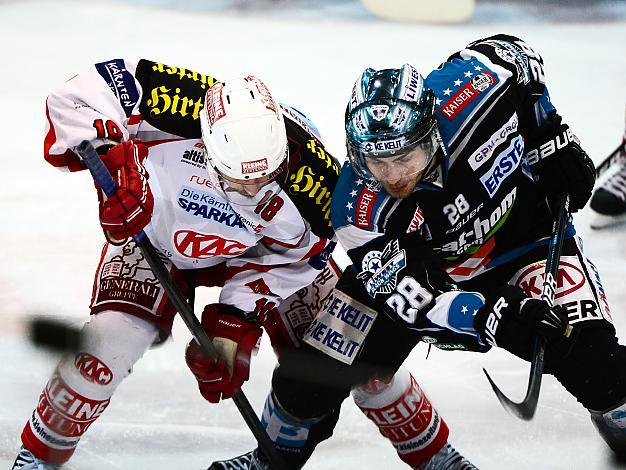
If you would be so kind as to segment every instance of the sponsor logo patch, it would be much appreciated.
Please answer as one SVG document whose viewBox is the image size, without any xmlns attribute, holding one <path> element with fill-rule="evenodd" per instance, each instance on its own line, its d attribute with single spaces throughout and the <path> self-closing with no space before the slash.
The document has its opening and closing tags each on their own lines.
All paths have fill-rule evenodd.
<svg viewBox="0 0 626 470">
<path fill-rule="evenodd" d="M 231 208 L 227 202 L 208 193 L 184 186 L 179 191 L 177 199 L 178 206 L 191 215 L 220 223 L 230 227 L 245 228 L 244 224 L 240 218 Z"/>
<path fill-rule="evenodd" d="M 289 185 L 288 189 L 291 194 L 304 193 L 317 206 L 319 206 L 324 218 L 327 222 L 328 227 L 331 227 L 330 216 L 330 208 L 332 193 L 331 186 L 325 180 L 324 175 L 317 173 L 310 165 L 303 165 L 298 168 L 296 172 L 289 175 Z"/>
<path fill-rule="evenodd" d="M 495 231 L 501 225 L 508 215 L 515 202 L 517 190 L 515 186 L 502 200 L 500 203 L 487 218 L 481 220 L 480 216 L 468 222 L 473 222 L 473 224 L 465 230 L 460 231 L 457 240 L 445 244 L 439 250 L 445 252 L 450 252 L 459 256 L 472 246 L 481 246 Z M 464 220 L 463 224 L 467 224 Z"/>
<path fill-rule="evenodd" d="M 190 183 L 200 185 L 198 186 L 203 186 L 209 189 L 211 189 L 214 187 L 213 184 L 208 177 L 200 176 L 196 175 L 192 175 L 189 180 Z"/>
<path fill-rule="evenodd" d="M 174 233 L 174 245 L 179 253 L 185 257 L 201 259 L 217 256 L 236 256 L 241 254 L 250 247 L 237 241 L 223 238 L 218 235 L 201 233 L 189 230 L 180 230 Z"/>
<path fill-rule="evenodd" d="M 56 448 L 71 448 L 75 446 L 78 439 L 70 438 L 79 438 L 106 409 L 111 400 L 95 400 L 82 396 L 66 384 L 59 374 L 55 372 L 41 395 L 36 409 L 31 418 L 31 426 L 43 441 L 49 443 Z"/>
<path fill-rule="evenodd" d="M 117 98 L 124 111 L 127 118 L 131 115 L 134 108 L 139 98 L 139 93 L 135 84 L 135 80 L 132 74 L 126 70 L 125 64 L 122 59 L 116 59 L 109 61 L 95 64 L 95 68 L 107 84 L 113 93 Z"/>
<path fill-rule="evenodd" d="M 204 152 L 199 150 L 191 149 L 189 150 L 185 150 L 181 158 L 181 162 L 192 165 L 196 167 L 206 169 L 206 161 Z"/>
<path fill-rule="evenodd" d="M 452 120 L 461 112 L 480 94 L 497 82 L 490 72 L 482 72 L 474 77 L 457 91 L 451 98 L 442 105 L 441 112 L 448 120 Z"/>
<path fill-rule="evenodd" d="M 134 242 L 129 242 L 122 247 L 122 254 L 114 256 L 102 265 L 99 275 L 99 280 L 93 306 L 108 302 L 116 302 L 133 303 L 151 312 L 162 295 L 160 284 L 144 260 L 144 256 Z"/>
<path fill-rule="evenodd" d="M 488 140 L 482 144 L 476 152 L 470 156 L 468 160 L 471 168 L 475 171 L 492 157 L 495 149 L 501 144 L 506 141 L 507 137 L 511 134 L 517 132 L 518 126 L 518 117 L 515 112 L 511 117 L 502 127 L 492 134 Z"/>
<path fill-rule="evenodd" d="M 302 340 L 305 332 L 332 294 L 335 285 L 338 279 L 337 275 L 333 268 L 327 263 L 323 269 L 316 277 L 313 283 L 297 291 L 282 302 L 279 306 L 280 317 L 285 319 L 288 324 L 288 328 L 294 333 L 297 339 Z"/>
<path fill-rule="evenodd" d="M 360 193 L 356 203 L 356 223 L 357 227 L 367 229 L 372 228 L 371 218 L 372 212 L 376 199 L 379 195 L 379 191 L 372 191 L 370 187 L 367 184 Z"/>
<path fill-rule="evenodd" d="M 338 290 L 334 290 L 324 306 L 308 327 L 304 334 L 303 341 L 330 356 L 346 364 L 352 364 L 372 325 L 377 316 L 375 311 L 356 301 Z"/>
<path fill-rule="evenodd" d="M 215 82 L 214 78 L 180 67 L 174 67 L 141 59 L 138 63 L 136 71 L 136 77 L 144 86 L 143 97 L 139 105 L 139 110 L 144 119 L 157 129 L 164 132 L 187 138 L 197 138 L 199 134 L 199 124 L 200 112 L 204 105 L 206 92 Z"/>
<path fill-rule="evenodd" d="M 223 83 L 218 82 L 207 91 L 205 101 L 206 111 L 210 126 L 213 126 L 215 122 L 222 118 L 226 115 L 223 103 L 222 93 L 223 89 Z"/>
<path fill-rule="evenodd" d="M 423 87 L 423 79 L 417 70 L 413 67 L 409 65 L 410 73 L 405 79 L 405 82 L 403 88 L 403 92 L 401 98 L 405 99 L 408 101 L 416 101 L 421 96 Z"/>
<path fill-rule="evenodd" d="M 512 43 L 506 41 L 496 40 L 489 40 L 484 42 L 486 44 L 490 44 L 494 49 L 497 55 L 503 60 L 515 65 L 518 76 L 518 82 L 526 84 L 530 82 L 531 76 L 530 70 L 526 60 L 521 50 Z"/>
<path fill-rule="evenodd" d="M 467 346 L 461 343 L 438 343 L 433 345 L 439 349 L 446 350 L 467 350 L 468 348 Z"/>
<path fill-rule="evenodd" d="M 92 383 L 95 383 L 101 385 L 107 385 L 113 380 L 113 374 L 109 367 L 96 357 L 88 353 L 83 352 L 76 355 L 74 362 L 76 368 L 85 379 Z"/>
<path fill-rule="evenodd" d="M 493 197 L 504 180 L 517 169 L 520 164 L 524 148 L 521 136 L 517 136 L 506 149 L 499 153 L 490 169 L 479 179 L 487 191 L 490 197 Z"/>
<path fill-rule="evenodd" d="M 252 232 L 257 234 L 261 232 L 265 227 L 264 225 L 260 224 L 246 218 L 240 214 L 239 213 L 239 217 L 242 223 Z"/>
<path fill-rule="evenodd" d="M 399 454 L 405 454 L 414 453 L 432 445 L 436 438 L 440 436 L 440 417 L 412 376 L 411 383 L 407 390 L 395 401 L 391 404 L 381 408 L 363 408 L 364 412 L 369 419 L 375 422 L 382 434 L 391 441 Z"/>
<path fill-rule="evenodd" d="M 585 285 L 586 279 L 582 270 L 577 266 L 571 263 L 565 261 L 561 261 L 559 267 L 557 276 L 555 298 L 559 298 L 567 295 L 579 289 Z M 545 263 L 539 263 L 529 267 L 519 275 L 515 283 L 529 296 L 540 299 L 542 290 L 545 272 Z"/>
<path fill-rule="evenodd" d="M 494 81 L 489 73 L 482 73 L 477 75 L 471 79 L 471 84 L 474 89 L 479 92 L 482 92 L 489 88 Z"/>
<path fill-rule="evenodd" d="M 404 138 L 399 138 L 397 139 L 380 141 L 376 142 L 368 142 L 364 143 L 362 148 L 366 152 L 375 154 L 388 152 L 393 154 L 397 150 L 402 148 L 404 144 L 405 140 Z"/>
<path fill-rule="evenodd" d="M 272 96 L 269 91 L 265 85 L 262 81 L 255 77 L 250 75 L 247 78 L 248 81 L 252 81 L 255 85 L 261 97 L 263 103 L 267 109 L 277 114 L 278 116 L 278 108 Z"/>
<path fill-rule="evenodd" d="M 241 169 L 243 174 L 248 174 L 265 171 L 268 169 L 268 163 L 266 158 L 255 160 L 241 163 Z"/>
<path fill-rule="evenodd" d="M 318 136 L 318 132 L 314 131 L 304 119 L 299 115 L 297 110 L 293 110 L 288 106 L 279 103 L 280 108 L 284 115 L 286 114 L 289 118 L 293 120 L 297 123 L 311 135 Z"/>
<path fill-rule="evenodd" d="M 561 305 L 565 309 L 570 324 L 591 320 L 600 320 L 604 319 L 610 322 L 610 315 L 604 310 L 606 298 L 599 292 L 600 306 L 577 256 L 561 256 L 557 277 L 554 283 L 555 299 L 554 305 Z M 511 282 L 523 289 L 528 296 L 535 298 L 540 298 L 544 280 L 545 261 L 532 264 L 522 269 L 512 278 Z"/>
</svg>

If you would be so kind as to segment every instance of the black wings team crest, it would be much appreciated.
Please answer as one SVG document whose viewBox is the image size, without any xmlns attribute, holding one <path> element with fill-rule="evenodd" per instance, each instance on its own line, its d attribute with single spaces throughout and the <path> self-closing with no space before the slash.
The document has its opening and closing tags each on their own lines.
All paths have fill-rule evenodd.
<svg viewBox="0 0 626 470">
<path fill-rule="evenodd" d="M 391 293 L 396 287 L 398 272 L 406 266 L 406 254 L 404 249 L 400 249 L 398 240 L 394 239 L 387 244 L 382 252 L 378 251 L 371 251 L 366 254 L 362 262 L 362 271 L 356 276 L 363 281 L 369 294 L 373 297 L 380 293 L 385 294 Z"/>
</svg>

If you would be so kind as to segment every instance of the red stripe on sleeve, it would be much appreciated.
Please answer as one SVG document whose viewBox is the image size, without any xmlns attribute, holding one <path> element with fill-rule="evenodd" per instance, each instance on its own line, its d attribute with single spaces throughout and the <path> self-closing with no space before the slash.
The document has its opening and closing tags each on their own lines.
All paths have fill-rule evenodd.
<svg viewBox="0 0 626 470">
<path fill-rule="evenodd" d="M 54 127 L 50 118 L 48 105 L 46 99 L 46 118 L 49 124 L 49 130 L 44 140 L 44 159 L 54 167 L 67 167 L 69 171 L 79 171 L 84 169 L 84 168 L 79 158 L 75 153 L 68 149 L 64 154 L 58 155 L 50 154 L 50 150 L 56 141 L 56 135 Z"/>
</svg>

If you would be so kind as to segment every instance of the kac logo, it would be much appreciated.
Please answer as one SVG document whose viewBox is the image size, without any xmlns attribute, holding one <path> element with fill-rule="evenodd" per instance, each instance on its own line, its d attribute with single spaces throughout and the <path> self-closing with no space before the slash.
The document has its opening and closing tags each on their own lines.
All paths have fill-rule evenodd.
<svg viewBox="0 0 626 470">
<path fill-rule="evenodd" d="M 96 357 L 90 354 L 84 352 L 78 354 L 75 358 L 74 363 L 75 367 L 86 380 L 92 383 L 95 383 L 103 386 L 109 384 L 113 378 L 113 374 L 109 367 Z"/>
<path fill-rule="evenodd" d="M 250 247 L 237 241 L 223 238 L 217 235 L 209 234 L 204 234 L 188 230 L 179 230 L 174 235 L 174 244 L 179 253 L 185 257 L 201 259 L 217 256 L 238 256 Z"/>
</svg>

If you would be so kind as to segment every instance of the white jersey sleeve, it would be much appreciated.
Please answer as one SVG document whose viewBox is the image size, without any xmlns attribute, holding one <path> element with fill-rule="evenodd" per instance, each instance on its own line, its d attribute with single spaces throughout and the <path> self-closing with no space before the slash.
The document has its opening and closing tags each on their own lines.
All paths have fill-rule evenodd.
<svg viewBox="0 0 626 470">
<path fill-rule="evenodd" d="M 67 81 L 48 96 L 46 103 L 46 133 L 44 147 L 44 157 L 52 166 L 71 171 L 83 169 L 72 149 L 83 140 L 89 140 L 97 149 L 104 145 L 114 145 L 130 138 L 139 138 L 145 143 L 160 143 L 183 139 L 198 139 L 201 135 L 199 116 L 207 89 L 215 83 L 215 78 L 181 67 L 171 66 L 144 59 L 136 60 L 115 59 L 98 63 Z"/>
<path fill-rule="evenodd" d="M 97 148 L 103 145 L 114 145 L 134 136 L 133 121 L 138 122 L 139 115 L 138 108 L 142 95 L 141 87 L 135 78 L 136 63 L 119 59 L 96 64 L 84 72 L 75 76 L 53 91 L 46 100 L 46 134 L 44 146 L 44 157 L 52 165 L 62 169 L 77 170 L 81 168 L 77 158 L 71 150 L 84 140 L 88 140 Z"/>
</svg>

